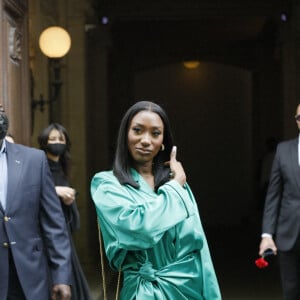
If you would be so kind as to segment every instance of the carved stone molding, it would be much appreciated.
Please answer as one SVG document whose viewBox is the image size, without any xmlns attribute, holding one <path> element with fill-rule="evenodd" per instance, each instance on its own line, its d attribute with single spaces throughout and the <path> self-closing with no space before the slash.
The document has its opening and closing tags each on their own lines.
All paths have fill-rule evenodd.
<svg viewBox="0 0 300 300">
<path fill-rule="evenodd" d="M 22 35 L 19 29 L 15 27 L 11 27 L 9 30 L 8 43 L 9 43 L 8 48 L 9 46 L 9 56 L 10 58 L 13 62 L 18 63 L 21 61 L 22 57 Z"/>
<path fill-rule="evenodd" d="M 18 1 L 12 0 L 6 0 L 3 2 L 3 6 L 8 15 L 12 15 L 13 19 L 16 20 L 18 20 L 21 16 L 21 18 L 26 14 L 28 7 L 28 5 L 27 0 L 22 0 Z"/>
<path fill-rule="evenodd" d="M 2 54 L 0 58 L 0 93 L 1 101 L 10 119 L 10 130 L 18 142 L 29 145 L 30 141 L 30 107 L 28 53 L 28 0 L 2 0 L 0 8 L 1 18 L 0 34 Z"/>
</svg>

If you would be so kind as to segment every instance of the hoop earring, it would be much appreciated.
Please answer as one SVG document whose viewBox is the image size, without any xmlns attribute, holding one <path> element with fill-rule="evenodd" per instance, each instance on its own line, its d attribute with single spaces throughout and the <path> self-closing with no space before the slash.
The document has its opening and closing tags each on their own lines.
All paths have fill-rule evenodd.
<svg viewBox="0 0 300 300">
<path fill-rule="evenodd" d="M 164 151 L 165 149 L 165 148 L 164 144 L 161 144 L 161 149 L 159 150 Z"/>
</svg>

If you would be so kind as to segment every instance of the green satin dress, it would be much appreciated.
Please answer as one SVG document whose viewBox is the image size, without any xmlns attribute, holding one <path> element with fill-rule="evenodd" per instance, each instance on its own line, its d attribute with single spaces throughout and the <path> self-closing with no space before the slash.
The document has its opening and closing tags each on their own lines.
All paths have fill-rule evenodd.
<svg viewBox="0 0 300 300">
<path fill-rule="evenodd" d="M 120 295 L 120 299 L 127 300 L 135 299 L 140 300 L 181 300 L 185 299 L 192 300 L 220 300 L 221 297 L 217 280 L 199 215 L 196 202 L 190 189 L 186 183 L 183 188 L 176 180 L 171 180 L 160 187 L 155 193 L 138 172 L 132 170 L 133 177 L 140 185 L 139 190 L 128 185 L 121 185 L 111 171 L 97 173 L 91 181 L 91 192 L 96 208 L 99 223 L 101 227 L 106 255 L 112 268 L 116 270 L 122 269 L 124 280 Z"/>
</svg>

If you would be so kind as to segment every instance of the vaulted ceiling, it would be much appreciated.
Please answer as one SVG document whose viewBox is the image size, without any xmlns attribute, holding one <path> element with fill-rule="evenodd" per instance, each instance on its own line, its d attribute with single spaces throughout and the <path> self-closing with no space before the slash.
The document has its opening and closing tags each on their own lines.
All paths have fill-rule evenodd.
<svg viewBox="0 0 300 300">
<path fill-rule="evenodd" d="M 144 61 L 146 55 L 159 55 L 169 57 L 185 54 L 187 58 L 211 56 L 218 57 L 227 53 L 231 53 L 231 60 L 236 55 L 234 51 L 238 49 L 240 55 L 250 55 L 240 53 L 241 49 L 249 52 L 248 48 L 257 47 L 257 43 L 267 43 L 274 44 L 279 26 L 282 22 L 281 13 L 289 14 L 289 0 L 168 0 L 94 0 L 97 18 L 100 24 L 103 17 L 107 17 L 115 43 L 125 50 L 130 44 L 132 49 L 136 54 L 137 60 Z"/>
<path fill-rule="evenodd" d="M 168 25 L 173 22 L 187 22 L 194 26 L 197 22 L 202 32 L 211 32 L 218 35 L 219 38 L 226 38 L 229 34 L 231 38 L 251 38 L 261 32 L 266 21 L 271 20 L 276 21 L 280 21 L 280 13 L 289 11 L 289 5 L 288 0 L 206 0 L 146 0 L 95 0 L 95 5 L 99 19 L 103 16 L 109 17 L 112 22 L 151 22 L 165 21 L 161 26 Z"/>
</svg>

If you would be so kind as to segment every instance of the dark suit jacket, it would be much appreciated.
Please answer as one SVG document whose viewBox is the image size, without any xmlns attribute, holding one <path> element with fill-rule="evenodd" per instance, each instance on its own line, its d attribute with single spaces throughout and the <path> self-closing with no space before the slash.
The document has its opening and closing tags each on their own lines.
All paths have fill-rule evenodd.
<svg viewBox="0 0 300 300">
<path fill-rule="evenodd" d="M 269 185 L 265 205 L 263 219 L 263 232 L 269 233 L 274 235 L 278 250 L 283 251 L 289 250 L 294 246 L 295 242 L 299 235 L 300 225 L 300 169 L 298 161 L 298 138 L 296 139 L 280 143 L 277 147 L 276 155 L 273 162 Z"/>
<path fill-rule="evenodd" d="M 55 283 L 70 284 L 71 265 L 70 260 L 70 246 L 64 218 L 60 202 L 57 196 L 45 154 L 43 151 L 7 142 L 7 156 L 8 174 L 7 201 L 5 213 L 0 203 L 0 300 L 6 300 L 6 292 L 8 288 L 8 249 L 10 248 L 21 284 L 27 299 L 48 300 L 50 287 Z"/>
</svg>

